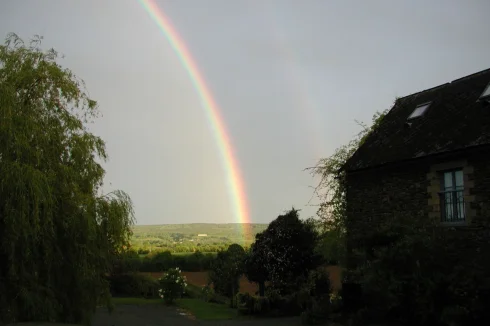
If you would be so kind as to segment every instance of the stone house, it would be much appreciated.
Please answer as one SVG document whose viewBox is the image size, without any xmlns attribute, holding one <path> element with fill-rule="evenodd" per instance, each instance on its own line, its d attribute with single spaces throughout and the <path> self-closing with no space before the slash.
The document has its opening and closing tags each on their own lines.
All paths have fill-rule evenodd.
<svg viewBox="0 0 490 326">
<path fill-rule="evenodd" d="M 477 225 L 490 216 L 490 69 L 489 69 L 398 99 L 377 127 L 347 162 L 344 167 L 346 178 L 347 222 L 348 235 L 368 230 L 381 219 L 391 218 L 397 214 L 430 219 L 444 226 L 465 227 Z M 348 248 L 356 244 L 348 243 Z"/>
</svg>

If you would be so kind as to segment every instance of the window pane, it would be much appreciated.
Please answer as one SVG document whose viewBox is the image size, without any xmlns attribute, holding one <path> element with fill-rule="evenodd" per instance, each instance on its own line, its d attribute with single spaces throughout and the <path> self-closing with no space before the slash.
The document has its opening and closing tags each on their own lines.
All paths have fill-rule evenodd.
<svg viewBox="0 0 490 326">
<path fill-rule="evenodd" d="M 452 193 L 446 193 L 444 194 L 445 198 L 445 216 L 448 221 L 453 219 L 453 206 L 454 208 L 452 201 Z"/>
<path fill-rule="evenodd" d="M 444 190 L 451 190 L 453 187 L 453 183 L 452 172 L 447 172 L 445 173 L 444 174 Z"/>
<path fill-rule="evenodd" d="M 459 170 L 454 172 L 455 174 L 456 188 L 462 188 L 463 186 L 463 171 Z"/>
<path fill-rule="evenodd" d="M 481 95 L 480 97 L 483 97 L 490 96 L 490 83 L 485 89 Z"/>
</svg>

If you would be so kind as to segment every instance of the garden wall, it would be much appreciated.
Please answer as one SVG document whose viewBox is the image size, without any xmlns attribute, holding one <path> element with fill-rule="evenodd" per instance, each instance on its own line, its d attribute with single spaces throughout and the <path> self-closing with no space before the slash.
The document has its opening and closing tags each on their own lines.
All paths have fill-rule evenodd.
<svg viewBox="0 0 490 326">
<path fill-rule="evenodd" d="M 186 278 L 188 283 L 200 287 L 205 286 L 208 282 L 208 271 L 202 272 L 181 272 Z M 327 266 L 326 269 L 329 273 L 330 278 L 332 285 L 334 291 L 338 291 L 341 287 L 341 268 L 338 266 Z M 254 296 L 258 289 L 258 285 L 249 281 L 245 276 L 242 276 L 240 280 L 240 292 L 244 293 L 248 293 Z M 155 278 L 161 277 L 163 273 L 161 272 L 142 272 L 142 274 L 149 275 Z"/>
</svg>

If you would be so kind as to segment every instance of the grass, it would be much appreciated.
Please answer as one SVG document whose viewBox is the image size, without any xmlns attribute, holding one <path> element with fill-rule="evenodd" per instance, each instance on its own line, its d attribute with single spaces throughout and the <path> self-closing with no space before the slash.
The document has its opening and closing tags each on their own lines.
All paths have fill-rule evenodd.
<svg viewBox="0 0 490 326">
<path fill-rule="evenodd" d="M 188 285 L 185 290 L 186 291 L 186 295 L 190 298 L 198 298 L 200 297 L 202 292 L 202 288 L 199 286 L 192 284 L 188 283 Z"/>
<path fill-rule="evenodd" d="M 189 313 L 199 320 L 224 320 L 237 318 L 238 316 L 237 310 L 230 308 L 227 304 L 223 304 L 206 302 L 197 298 L 183 298 L 177 300 L 176 303 L 177 307 L 181 308 Z M 150 299 L 131 297 L 113 297 L 112 300 L 115 305 L 140 305 L 157 304 L 162 303 L 162 299 Z"/>
<path fill-rule="evenodd" d="M 115 305 L 138 305 L 151 304 L 155 304 L 162 303 L 162 299 L 149 299 L 133 297 L 114 297 L 113 296 L 112 301 Z"/>
<path fill-rule="evenodd" d="M 199 320 L 223 320 L 236 318 L 238 315 L 236 310 L 224 304 L 211 303 L 198 299 L 194 299 L 186 298 L 177 300 L 177 306 L 187 311 Z"/>
</svg>

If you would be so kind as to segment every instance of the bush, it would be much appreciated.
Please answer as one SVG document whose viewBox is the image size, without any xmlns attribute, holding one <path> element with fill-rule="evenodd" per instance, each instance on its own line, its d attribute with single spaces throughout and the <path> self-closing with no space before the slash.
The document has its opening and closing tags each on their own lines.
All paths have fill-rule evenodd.
<svg viewBox="0 0 490 326">
<path fill-rule="evenodd" d="M 158 282 L 152 278 L 148 276 L 137 273 L 127 273 L 123 274 L 112 275 L 108 278 L 110 287 L 111 294 L 114 296 L 120 296 L 143 297 L 151 298 L 156 297 L 158 286 Z"/>
<path fill-rule="evenodd" d="M 341 295 L 341 292 L 337 293 L 334 293 L 330 295 L 330 304 L 331 312 L 334 313 L 339 313 L 342 311 L 343 307 L 343 299 Z"/>
<path fill-rule="evenodd" d="M 238 308 L 238 312 L 243 315 L 264 315 L 269 313 L 271 309 L 269 299 L 265 297 L 258 297 L 252 296 L 247 293 L 239 293 L 236 297 L 237 304 Z"/>
<path fill-rule="evenodd" d="M 159 296 L 164 299 L 165 303 L 170 304 L 174 302 L 174 300 L 180 298 L 184 294 L 187 284 L 184 276 L 182 276 L 179 268 L 170 268 L 159 280 Z"/>
<path fill-rule="evenodd" d="M 238 311 L 240 314 L 247 315 L 253 315 L 256 301 L 256 298 L 247 293 L 238 293 L 236 297 Z"/>
<path fill-rule="evenodd" d="M 179 267 L 184 271 L 194 272 L 201 271 L 205 271 L 210 269 L 212 264 L 215 260 L 215 256 L 211 254 L 204 254 L 198 251 L 189 255 L 174 255 L 169 251 L 163 251 L 150 254 L 142 259 L 140 261 L 139 271 L 146 272 L 157 272 L 171 268 Z"/>
<path fill-rule="evenodd" d="M 254 306 L 254 313 L 260 315 L 266 314 L 270 312 L 271 308 L 269 299 L 266 297 L 256 297 L 256 300 Z"/>
<path fill-rule="evenodd" d="M 192 298 L 200 298 L 201 296 L 201 288 L 195 285 L 189 284 L 187 284 L 187 288 L 186 286 L 183 296 L 183 297 Z"/>
<path fill-rule="evenodd" d="M 298 293 L 278 297 L 274 296 L 269 298 L 271 310 L 275 316 L 299 316 L 303 312 L 303 308 L 298 299 Z"/>
<path fill-rule="evenodd" d="M 201 290 L 201 297 L 204 301 L 214 303 L 221 303 L 221 301 L 219 300 L 217 295 L 212 287 L 208 285 L 204 286 L 203 286 Z"/>
<path fill-rule="evenodd" d="M 328 314 L 323 311 L 323 310 L 315 308 L 310 308 L 301 313 L 301 318 L 302 324 L 309 325 L 318 325 L 326 323 L 328 320 Z"/>
<path fill-rule="evenodd" d="M 364 254 L 365 259 L 358 269 L 358 279 L 362 286 L 364 309 L 359 313 L 366 322 L 376 322 L 385 321 L 421 325 L 484 325 L 489 323 L 489 313 L 487 308 L 488 292 L 490 290 L 489 261 L 486 256 L 490 250 L 488 229 L 473 230 L 469 229 L 454 230 L 447 228 L 412 227 L 390 227 L 375 233 L 366 239 L 368 249 Z"/>
<path fill-rule="evenodd" d="M 329 298 L 332 291 L 330 278 L 328 272 L 325 270 L 314 270 L 310 272 L 308 283 L 311 292 L 310 292 L 312 296 L 319 299 L 322 298 Z"/>
<path fill-rule="evenodd" d="M 311 308 L 313 304 L 314 298 L 312 295 L 312 290 L 309 288 L 305 286 L 302 290 L 297 291 L 293 296 L 296 300 L 299 307 L 300 306 L 302 310 L 306 310 Z"/>
</svg>

